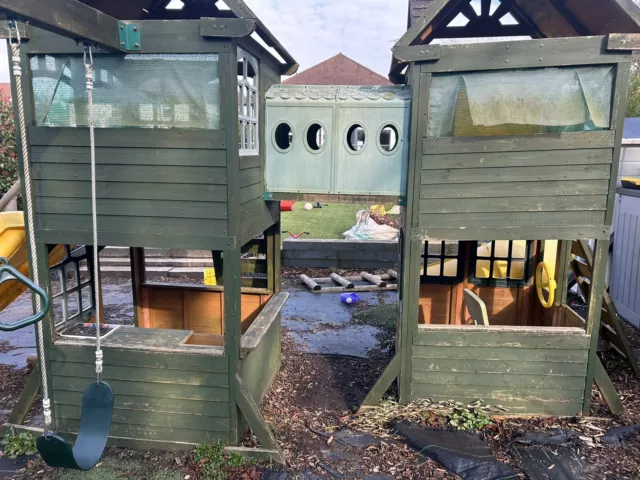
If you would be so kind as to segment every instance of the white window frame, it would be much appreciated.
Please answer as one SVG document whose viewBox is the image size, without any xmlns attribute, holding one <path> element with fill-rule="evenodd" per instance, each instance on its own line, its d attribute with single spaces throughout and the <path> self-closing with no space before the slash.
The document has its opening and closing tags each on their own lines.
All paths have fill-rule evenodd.
<svg viewBox="0 0 640 480">
<path fill-rule="evenodd" d="M 257 60 L 251 55 L 239 48 L 238 49 L 238 63 L 243 59 L 243 71 L 242 78 L 237 80 L 238 100 L 239 153 L 240 156 L 255 156 L 259 154 L 259 73 Z M 250 102 L 248 102 L 245 115 L 243 105 L 245 91 L 248 92 L 249 98 L 255 94 L 255 103 L 254 114 L 251 113 Z M 255 72 L 255 77 L 253 86 L 248 80 L 248 65 L 250 61 Z M 251 146 L 251 132 L 254 132 L 255 143 Z M 246 133 L 245 125 L 248 125 L 249 138 L 246 138 L 245 131 Z"/>
</svg>

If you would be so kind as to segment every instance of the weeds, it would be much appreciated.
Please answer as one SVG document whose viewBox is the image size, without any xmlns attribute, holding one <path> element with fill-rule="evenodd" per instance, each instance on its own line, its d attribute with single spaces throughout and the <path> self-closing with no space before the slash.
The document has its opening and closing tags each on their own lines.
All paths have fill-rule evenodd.
<svg viewBox="0 0 640 480">
<path fill-rule="evenodd" d="M 233 453 L 226 453 L 224 449 L 225 445 L 219 441 L 211 444 L 199 445 L 194 449 L 193 455 L 193 459 L 200 477 L 207 480 L 224 480 L 228 478 L 230 471 L 234 470 L 241 469 L 253 463 L 251 460 Z"/>
<path fill-rule="evenodd" d="M 481 409 L 477 407 L 467 408 L 461 408 L 457 407 L 452 410 L 448 417 L 448 424 L 453 427 L 459 430 L 472 431 L 477 431 L 481 430 L 486 426 L 491 424 L 492 422 L 486 413 Z"/>
<path fill-rule="evenodd" d="M 7 435 L 3 438 L 2 443 L 5 456 L 11 459 L 15 459 L 19 456 L 26 455 L 34 455 L 37 451 L 35 437 L 27 433 L 21 433 L 16 435 Z"/>
</svg>

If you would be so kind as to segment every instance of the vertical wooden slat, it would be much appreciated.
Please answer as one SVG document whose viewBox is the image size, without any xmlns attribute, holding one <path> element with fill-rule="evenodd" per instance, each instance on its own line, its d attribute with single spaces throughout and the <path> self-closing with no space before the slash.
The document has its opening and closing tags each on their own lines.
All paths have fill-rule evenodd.
<svg viewBox="0 0 640 480">
<path fill-rule="evenodd" d="M 605 280 L 606 266 L 610 241 L 608 240 L 598 240 L 596 244 L 595 253 L 593 264 L 593 275 L 592 279 L 588 305 L 587 333 L 591 338 L 585 389 L 583 401 L 583 414 L 588 416 L 590 409 L 590 402 L 597 358 L 597 349 L 600 327 L 600 323 L 605 286 Z"/>
<path fill-rule="evenodd" d="M 137 247 L 130 247 L 130 256 L 131 272 L 134 312 L 134 326 L 139 328 L 141 319 L 143 314 L 142 309 L 142 285 L 145 281 L 144 254 L 144 249 Z"/>
<path fill-rule="evenodd" d="M 622 147 L 622 142 L 626 112 L 626 103 L 629 85 L 630 69 L 630 63 L 619 63 L 617 66 L 615 88 L 614 101 L 612 117 L 612 124 L 611 128 L 615 130 L 615 141 L 609 188 L 609 196 L 605 218 L 605 225 L 612 225 L 613 213 L 616 198 L 615 191 L 617 186 L 619 166 L 620 162 Z"/>
</svg>

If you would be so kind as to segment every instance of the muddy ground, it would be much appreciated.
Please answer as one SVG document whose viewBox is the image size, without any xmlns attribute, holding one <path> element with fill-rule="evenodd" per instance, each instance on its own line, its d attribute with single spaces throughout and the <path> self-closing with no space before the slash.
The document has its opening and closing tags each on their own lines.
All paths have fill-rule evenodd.
<svg viewBox="0 0 640 480">
<path fill-rule="evenodd" d="M 262 406 L 263 412 L 286 456 L 287 464 L 283 469 L 267 465 L 259 465 L 225 472 L 227 478 L 250 479 L 322 478 L 381 479 L 441 479 L 458 478 L 433 461 L 419 455 L 387 432 L 381 431 L 373 438 L 365 438 L 362 446 L 351 446 L 336 433 L 352 426 L 355 411 L 393 355 L 395 294 L 366 294 L 360 303 L 350 307 L 340 304 L 334 294 L 312 295 L 299 288 L 294 274 L 284 280 L 284 288 L 293 295 L 283 315 L 283 343 L 282 368 Z M 603 445 L 597 438 L 610 427 L 640 423 L 640 383 L 626 364 L 613 352 L 601 352 L 601 358 L 626 408 L 625 416 L 616 418 L 611 415 L 597 390 L 593 394 L 592 419 L 498 419 L 481 432 L 497 459 L 511 465 L 525 478 L 512 448 L 512 439 L 525 432 L 560 427 L 575 431 L 580 437 L 573 446 L 585 467 L 585 479 L 640 479 L 640 439 L 630 440 L 619 446 Z M 146 480 L 197 479 L 201 474 L 187 454 L 155 452 L 135 452 L 119 449 L 109 449 L 99 467 L 88 473 L 57 471 L 47 468 L 38 460 L 31 461 L 28 468 L 8 478 L 25 479 L 30 478 L 96 480 L 126 478 Z M 28 377 L 27 369 L 0 364 L 0 421 L 6 420 Z M 110 321 L 127 322 L 131 309 L 126 300 L 127 282 L 106 281 L 105 287 L 124 303 L 105 301 Z M 352 356 L 338 350 L 340 340 L 355 336 L 370 347 L 363 355 L 357 348 Z M 30 350 L 28 345 L 13 345 L 5 339 L 0 345 L 0 359 L 10 358 L 14 364 L 19 357 L 1 356 L 19 350 Z M 629 337 L 633 347 L 640 351 L 640 333 L 628 326 Z M 248 432 L 244 439 L 247 446 L 255 445 L 255 438 Z M 38 424 L 38 404 L 29 422 Z M 427 426 L 434 426 L 431 418 L 421 422 Z M 326 272 L 313 272 L 319 276 L 326 276 Z M 386 395 L 394 397 L 393 387 Z M 328 310 L 320 307 L 323 302 Z"/>
</svg>

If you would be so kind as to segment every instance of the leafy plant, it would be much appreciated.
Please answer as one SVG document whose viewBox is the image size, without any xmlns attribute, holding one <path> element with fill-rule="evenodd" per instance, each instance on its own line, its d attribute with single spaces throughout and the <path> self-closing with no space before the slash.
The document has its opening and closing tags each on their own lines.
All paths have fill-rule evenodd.
<svg viewBox="0 0 640 480">
<path fill-rule="evenodd" d="M 229 470 L 233 470 L 242 468 L 252 463 L 252 461 L 239 455 L 232 453 L 226 453 L 224 444 L 219 441 L 209 444 L 196 446 L 193 453 L 193 458 L 197 469 L 201 478 L 208 480 L 225 480 L 228 476 Z"/>
<path fill-rule="evenodd" d="M 18 178 L 18 161 L 16 145 L 15 128 L 12 105 L 9 99 L 0 92 L 0 197 L 8 191 Z"/>
<path fill-rule="evenodd" d="M 5 456 L 11 459 L 15 459 L 19 456 L 24 455 L 34 455 L 37 451 L 35 437 L 27 433 L 21 433 L 16 435 L 7 435 L 3 438 L 2 443 Z"/>
<path fill-rule="evenodd" d="M 634 71 L 631 75 L 627 103 L 627 108 L 626 117 L 640 117 L 640 71 Z"/>
<path fill-rule="evenodd" d="M 477 431 L 492 423 L 492 421 L 484 411 L 479 408 L 474 407 L 472 408 L 454 408 L 448 418 L 448 424 L 453 427 L 459 430 Z"/>
</svg>

